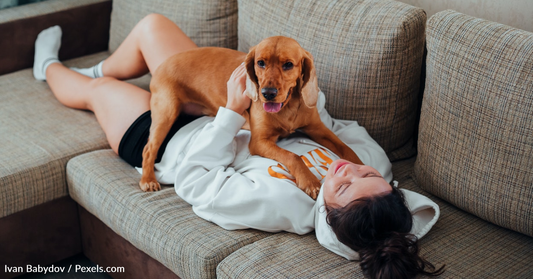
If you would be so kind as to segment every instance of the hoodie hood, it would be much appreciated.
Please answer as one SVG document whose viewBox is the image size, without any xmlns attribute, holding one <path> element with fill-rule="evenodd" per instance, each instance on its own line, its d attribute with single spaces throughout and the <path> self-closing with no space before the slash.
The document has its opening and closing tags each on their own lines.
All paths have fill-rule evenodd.
<svg viewBox="0 0 533 279">
<path fill-rule="evenodd" d="M 406 203 L 413 217 L 413 226 L 410 233 L 414 235 L 419 239 L 426 235 L 437 221 L 440 215 L 440 210 L 437 204 L 428 198 L 422 195 L 412 191 L 404 189 L 400 189 L 404 195 Z M 316 216 L 315 221 L 315 230 L 317 239 L 321 245 L 335 253 L 349 260 L 359 260 L 359 254 L 340 242 L 326 220 L 327 214 L 324 201 L 323 190 L 321 189 L 314 208 Z"/>
</svg>

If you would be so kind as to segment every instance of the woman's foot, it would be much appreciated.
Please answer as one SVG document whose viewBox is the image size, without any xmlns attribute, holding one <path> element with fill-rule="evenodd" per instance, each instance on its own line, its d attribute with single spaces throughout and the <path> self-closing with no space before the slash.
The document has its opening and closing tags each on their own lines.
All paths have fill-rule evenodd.
<svg viewBox="0 0 533 279">
<path fill-rule="evenodd" d="M 61 63 L 58 59 L 58 54 L 61 44 L 62 29 L 58 26 L 54 26 L 49 28 L 42 31 L 38 36 L 35 43 L 35 52 L 33 72 L 34 76 L 37 80 L 46 80 L 46 70 L 49 65 L 53 63 Z"/>
</svg>

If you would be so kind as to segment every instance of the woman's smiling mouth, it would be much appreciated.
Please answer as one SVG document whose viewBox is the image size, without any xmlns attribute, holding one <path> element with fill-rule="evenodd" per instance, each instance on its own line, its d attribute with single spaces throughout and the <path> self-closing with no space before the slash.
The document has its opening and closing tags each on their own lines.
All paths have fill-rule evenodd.
<svg viewBox="0 0 533 279">
<path fill-rule="evenodd" d="M 334 174 L 336 174 L 339 170 L 340 168 L 344 166 L 350 164 L 347 162 L 344 162 L 340 163 L 335 167 Z"/>
</svg>

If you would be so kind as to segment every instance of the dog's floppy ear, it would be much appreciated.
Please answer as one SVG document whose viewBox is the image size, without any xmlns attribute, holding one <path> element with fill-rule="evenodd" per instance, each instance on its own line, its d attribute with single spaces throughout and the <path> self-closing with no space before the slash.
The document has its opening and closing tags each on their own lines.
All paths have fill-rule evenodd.
<svg viewBox="0 0 533 279">
<path fill-rule="evenodd" d="M 259 86 L 258 83 L 258 79 L 255 73 L 255 47 L 252 47 L 246 57 L 245 61 L 246 73 L 247 71 L 246 77 L 247 75 L 246 82 L 246 90 L 245 94 L 253 101 L 257 101 L 258 97 L 258 90 Z"/>
<path fill-rule="evenodd" d="M 303 60 L 302 64 L 301 87 L 301 93 L 303 100 L 307 107 L 311 108 L 316 106 L 318 98 L 319 90 L 317 82 L 317 78 L 312 56 L 309 52 L 304 50 Z"/>
</svg>

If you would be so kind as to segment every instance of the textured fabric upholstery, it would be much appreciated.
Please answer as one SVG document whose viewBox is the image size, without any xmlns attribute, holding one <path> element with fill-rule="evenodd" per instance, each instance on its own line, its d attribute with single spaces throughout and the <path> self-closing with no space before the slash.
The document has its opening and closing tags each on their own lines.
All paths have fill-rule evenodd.
<svg viewBox="0 0 533 279">
<path fill-rule="evenodd" d="M 428 29 L 427 79 L 422 108 L 419 138 L 419 152 L 416 168 L 416 177 L 422 188 L 465 210 L 493 223 L 533 236 L 533 69 L 533 34 L 496 23 L 475 18 L 451 11 L 446 11 L 437 14 L 430 19 Z"/>
<path fill-rule="evenodd" d="M 79 154 L 98 149 L 109 148 L 105 136 L 92 113 L 66 108 L 56 100 L 46 82 L 38 81 L 33 78 L 32 68 L 0 76 L 0 98 L 2 106 L 0 110 L 0 136 L 3 146 L 0 150 L 0 218 L 19 211 L 68 195 L 65 174 L 65 165 L 69 159 Z M 106 57 L 106 52 L 98 55 L 86 57 L 73 62 L 77 64 L 91 64 Z"/>
<path fill-rule="evenodd" d="M 438 267 L 446 263 L 446 272 L 438 278 L 532 278 L 533 268 L 529 261 L 533 256 L 533 238 L 490 224 L 447 203 L 421 190 L 411 177 L 414 163 L 414 159 L 393 164 L 393 171 L 400 187 L 424 194 L 439 204 L 441 211 L 440 219 L 428 234 L 420 240 L 420 254 Z M 286 233 L 281 233 L 270 236 L 238 250 L 222 261 L 217 269 L 217 278 L 364 278 L 357 262 L 348 261 L 320 246 L 313 233 L 302 236 Z"/>
<path fill-rule="evenodd" d="M 426 14 L 423 10 L 399 2 L 377 0 L 365 1 L 343 0 L 311 1 L 295 0 L 270 2 L 257 0 L 239 1 L 239 50 L 247 52 L 249 48 L 267 37 L 281 35 L 294 38 L 313 55 L 320 87 L 327 96 L 326 108 L 334 118 L 357 120 L 384 149 L 392 160 L 409 157 L 415 154 L 413 139 L 416 123 L 417 101 L 424 48 Z"/>
<path fill-rule="evenodd" d="M 140 174 L 110 150 L 103 150 L 81 155 L 68 162 L 67 173 L 70 194 L 73 199 L 117 233 L 137 247 L 176 273 L 181 278 L 215 278 L 216 265 L 227 256 L 240 248 L 270 235 L 269 233 L 252 230 L 229 231 L 196 216 L 189 204 L 179 198 L 172 187 L 165 187 L 159 192 L 142 192 L 138 185 Z"/>
<path fill-rule="evenodd" d="M 197 1 L 181 0 L 177 1 L 167 0 L 150 1 L 136 0 L 114 0 L 111 21 L 109 51 L 115 51 L 120 44 L 126 37 L 133 28 L 142 18 L 151 13 L 156 13 L 164 15 L 173 21 L 199 46 L 216 46 L 237 49 L 237 0 L 205 0 Z"/>
</svg>

